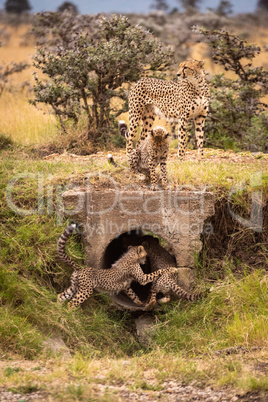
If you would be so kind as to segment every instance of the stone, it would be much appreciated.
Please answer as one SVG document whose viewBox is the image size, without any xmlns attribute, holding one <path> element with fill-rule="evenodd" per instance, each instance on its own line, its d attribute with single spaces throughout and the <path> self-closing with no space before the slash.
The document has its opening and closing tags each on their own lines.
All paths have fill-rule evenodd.
<svg viewBox="0 0 268 402">
<path fill-rule="evenodd" d="M 141 316 L 135 320 L 136 330 L 139 341 L 141 345 L 145 347 L 149 347 L 152 343 L 151 336 L 153 332 L 154 328 L 154 318 L 151 316 L 146 314 Z"/>
<path fill-rule="evenodd" d="M 43 344 L 44 348 L 56 354 L 60 354 L 63 359 L 66 359 L 71 358 L 71 354 L 70 351 L 62 339 L 58 337 L 51 337 L 47 339 L 43 342 Z"/>
<path fill-rule="evenodd" d="M 122 188 L 113 189 L 88 187 L 90 188 L 77 188 L 63 193 L 64 214 L 74 221 L 82 225 L 82 240 L 84 245 L 87 265 L 95 267 L 108 268 L 127 250 L 120 249 L 120 242 L 116 240 L 124 233 L 143 232 L 151 232 L 165 240 L 176 259 L 176 265 L 180 269 L 178 275 L 178 284 L 185 289 L 189 289 L 194 280 L 194 254 L 200 252 L 202 245 L 200 238 L 206 218 L 214 214 L 214 197 L 212 193 L 204 191 L 170 190 L 165 191 L 161 190 L 155 191 L 145 189 L 133 190 Z M 127 309 L 126 304 L 131 305 L 128 300 L 123 302 L 122 297 L 115 296 L 113 299 Z M 132 302 L 132 309 L 138 309 Z M 107 257 L 107 253 L 114 254 Z M 113 247 L 109 247 L 113 241 Z"/>
</svg>

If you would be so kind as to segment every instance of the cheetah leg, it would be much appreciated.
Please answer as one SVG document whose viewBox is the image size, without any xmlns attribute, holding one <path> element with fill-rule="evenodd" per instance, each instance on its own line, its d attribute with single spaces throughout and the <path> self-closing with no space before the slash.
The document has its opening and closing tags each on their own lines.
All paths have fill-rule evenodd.
<svg viewBox="0 0 268 402">
<path fill-rule="evenodd" d="M 197 117 L 194 122 L 195 124 L 195 134 L 197 142 L 198 152 L 198 159 L 202 158 L 203 156 L 203 144 L 204 130 L 205 120 L 206 116 L 201 115 Z"/>
<path fill-rule="evenodd" d="M 129 155 L 129 162 L 131 170 L 136 173 L 138 171 L 139 157 L 139 156 L 136 149 L 132 149 L 131 154 L 127 154 Z"/>
<path fill-rule="evenodd" d="M 140 110 L 135 110 L 135 112 L 131 109 L 133 108 L 134 109 L 133 105 L 132 108 L 130 106 L 129 117 L 129 128 L 126 150 L 129 160 L 131 156 L 133 149 L 133 141 L 135 136 L 137 132 L 137 127 L 139 126 L 142 116 L 142 111 Z"/>
<path fill-rule="evenodd" d="M 151 185 L 151 189 L 153 190 L 157 190 L 157 182 L 156 169 L 156 165 L 155 161 L 150 158 L 149 157 L 148 163 L 150 175 Z"/>
<path fill-rule="evenodd" d="M 171 290 L 179 297 L 186 300 L 191 301 L 197 300 L 195 299 L 198 298 L 198 297 L 193 294 L 189 293 L 180 287 L 173 281 L 171 281 L 170 286 Z"/>
<path fill-rule="evenodd" d="M 71 286 L 61 293 L 57 295 L 57 301 L 60 302 L 73 299 L 77 291 L 77 273 L 78 272 L 74 271 L 71 277 Z"/>
<path fill-rule="evenodd" d="M 125 290 L 125 292 L 128 296 L 136 305 L 140 306 L 144 306 L 144 304 L 135 293 L 131 288 L 129 288 Z"/>
<path fill-rule="evenodd" d="M 91 282 L 84 286 L 80 286 L 78 291 L 75 296 L 70 303 L 70 307 L 76 307 L 83 303 L 86 299 L 88 299 L 93 292 L 93 289 L 92 282 L 90 281 Z"/>
<path fill-rule="evenodd" d="M 178 128 L 179 126 L 178 133 L 178 158 L 182 160 L 185 154 L 186 140 L 186 124 L 187 120 L 183 117 L 179 120 Z"/>
<path fill-rule="evenodd" d="M 143 122 L 141 134 L 136 146 L 136 148 L 137 148 L 141 141 L 145 139 L 147 136 L 149 131 L 152 129 L 153 123 L 155 119 L 154 106 L 150 104 L 146 105 L 143 111 L 142 118 L 142 124 Z"/>
<path fill-rule="evenodd" d="M 162 181 L 162 188 L 165 189 L 167 188 L 167 164 L 166 159 L 161 159 L 160 162 L 161 177 Z"/>
<path fill-rule="evenodd" d="M 73 297 L 75 293 L 71 287 L 70 287 L 63 292 L 57 295 L 57 300 L 58 302 L 62 302 L 67 300 L 71 300 Z"/>
<path fill-rule="evenodd" d="M 148 283 L 152 282 L 152 281 L 165 273 L 176 273 L 178 272 L 177 268 L 174 268 L 160 269 L 152 273 L 148 274 L 144 274 L 141 268 L 139 267 L 140 268 L 136 268 L 136 269 L 132 274 L 135 280 L 137 280 L 141 285 L 145 285 Z"/>
<path fill-rule="evenodd" d="M 150 295 L 150 298 L 148 302 L 145 307 L 145 310 L 149 310 L 153 309 L 156 303 L 156 300 L 157 292 L 152 288 Z"/>
</svg>

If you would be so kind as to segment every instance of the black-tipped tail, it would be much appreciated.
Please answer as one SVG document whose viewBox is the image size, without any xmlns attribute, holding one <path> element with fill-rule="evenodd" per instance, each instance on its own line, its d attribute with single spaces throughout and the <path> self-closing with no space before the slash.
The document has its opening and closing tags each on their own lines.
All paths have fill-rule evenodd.
<svg viewBox="0 0 268 402">
<path fill-rule="evenodd" d="M 113 157 L 111 153 L 108 153 L 107 159 L 108 157 L 108 163 L 111 164 L 116 167 L 118 166 Z"/>
<path fill-rule="evenodd" d="M 74 262 L 70 259 L 70 258 L 66 253 L 65 249 L 65 245 L 67 241 L 73 233 L 76 230 L 78 226 L 75 224 L 70 224 L 64 231 L 60 237 L 58 241 L 57 248 L 59 258 L 64 262 L 69 265 L 75 270 L 81 269 L 79 268 L 81 267 Z"/>
<path fill-rule="evenodd" d="M 127 126 L 124 120 L 120 120 L 118 123 L 118 128 L 121 135 L 127 139 L 128 139 L 128 131 Z"/>
</svg>

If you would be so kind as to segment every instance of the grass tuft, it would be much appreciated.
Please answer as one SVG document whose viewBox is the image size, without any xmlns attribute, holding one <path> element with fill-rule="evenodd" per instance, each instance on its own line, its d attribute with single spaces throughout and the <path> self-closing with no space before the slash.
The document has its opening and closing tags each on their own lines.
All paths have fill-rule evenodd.
<svg viewBox="0 0 268 402">
<path fill-rule="evenodd" d="M 166 307 L 166 315 L 159 314 L 160 323 L 158 324 L 154 339 L 156 344 L 168 351 L 183 351 L 194 355 L 202 353 L 211 353 L 225 348 L 237 346 L 250 347 L 263 347 L 267 346 L 268 312 L 267 313 L 268 297 L 267 287 L 268 281 L 268 277 L 263 270 L 258 270 L 239 280 L 230 274 L 227 278 L 214 288 L 206 299 L 190 304 L 181 303 Z"/>
</svg>

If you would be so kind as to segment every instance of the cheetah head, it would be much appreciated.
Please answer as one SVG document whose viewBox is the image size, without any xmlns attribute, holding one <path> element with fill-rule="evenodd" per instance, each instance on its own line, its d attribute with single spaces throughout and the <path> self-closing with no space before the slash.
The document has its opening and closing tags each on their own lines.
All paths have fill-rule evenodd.
<svg viewBox="0 0 268 402">
<path fill-rule="evenodd" d="M 203 68 L 204 66 L 204 61 L 192 60 L 187 60 L 181 63 L 180 62 L 179 69 L 177 75 L 180 78 L 190 78 L 196 74 L 200 75 L 205 76 L 205 72 Z"/>
<path fill-rule="evenodd" d="M 146 260 L 147 253 L 142 245 L 138 245 L 140 246 L 129 246 L 128 249 L 128 254 L 134 254 L 130 256 L 134 258 L 139 264 L 145 264 Z"/>
<path fill-rule="evenodd" d="M 142 245 L 148 254 L 150 254 L 151 249 L 152 250 L 159 245 L 159 239 L 155 237 L 153 237 L 149 235 L 146 235 L 142 237 Z"/>
<path fill-rule="evenodd" d="M 167 139 L 169 137 L 169 133 L 163 127 L 157 126 L 150 131 L 150 135 L 153 141 L 156 142 L 161 142 L 163 140 Z"/>
</svg>

